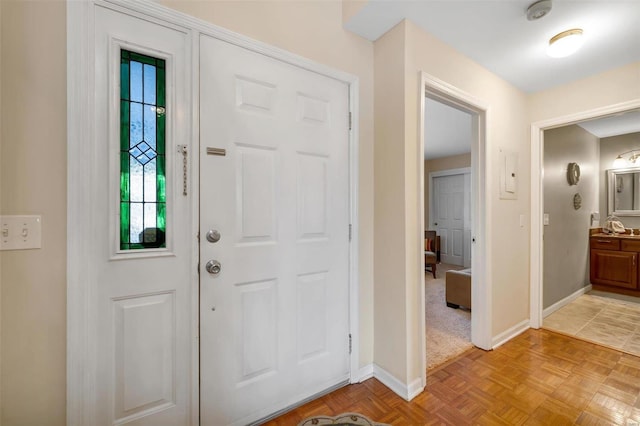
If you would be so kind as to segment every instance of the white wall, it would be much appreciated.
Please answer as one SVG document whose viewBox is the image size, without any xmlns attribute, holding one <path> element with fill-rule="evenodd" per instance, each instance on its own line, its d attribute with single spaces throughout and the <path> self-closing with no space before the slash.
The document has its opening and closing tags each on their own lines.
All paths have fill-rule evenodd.
<svg viewBox="0 0 640 426">
<path fill-rule="evenodd" d="M 640 133 L 631 133 L 633 134 L 622 135 L 604 138 L 600 139 L 600 151 L 599 180 L 600 188 L 599 207 L 601 215 L 601 225 L 608 215 L 607 204 L 607 191 L 608 187 L 607 178 L 607 170 L 612 168 L 613 162 L 618 155 L 626 151 L 634 149 L 640 149 Z M 619 216 L 625 227 L 640 228 L 640 217 L 628 217 Z M 640 168 L 640 162 L 636 165 Z"/>
<path fill-rule="evenodd" d="M 571 125 L 544 132 L 544 211 L 550 215 L 550 224 L 544 227 L 544 269 L 543 308 L 547 308 L 585 286 L 589 285 L 589 234 L 591 212 L 598 210 L 599 200 L 599 176 L 600 172 L 599 139 L 577 125 Z M 577 185 L 570 186 L 567 181 L 567 167 L 570 162 L 578 162 L 581 172 L 580 180 Z M 580 193 L 582 200 L 582 207 L 578 210 L 574 210 L 573 199 L 575 193 Z"/>
</svg>

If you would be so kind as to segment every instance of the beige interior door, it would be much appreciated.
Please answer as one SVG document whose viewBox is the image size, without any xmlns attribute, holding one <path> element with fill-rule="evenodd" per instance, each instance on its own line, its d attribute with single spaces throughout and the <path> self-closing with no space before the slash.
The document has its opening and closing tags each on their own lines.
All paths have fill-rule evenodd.
<svg viewBox="0 0 640 426">
<path fill-rule="evenodd" d="M 250 423 L 333 386 L 347 382 L 349 374 L 349 283 L 348 88 L 346 84 L 207 36 L 201 36 L 200 169 L 201 204 L 200 225 L 200 306 L 201 424 L 207 426 Z"/>
</svg>

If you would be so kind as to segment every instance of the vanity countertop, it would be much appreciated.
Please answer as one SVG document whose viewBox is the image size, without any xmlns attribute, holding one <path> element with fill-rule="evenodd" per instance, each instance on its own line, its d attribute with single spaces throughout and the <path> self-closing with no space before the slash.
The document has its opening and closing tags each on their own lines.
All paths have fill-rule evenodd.
<svg viewBox="0 0 640 426">
<path fill-rule="evenodd" d="M 610 234 L 604 233 L 599 230 L 597 231 L 599 232 L 591 233 L 590 232 L 590 237 L 603 238 L 612 238 L 625 239 L 640 240 L 640 234 L 639 230 L 634 230 L 634 235 L 626 234 Z"/>
</svg>

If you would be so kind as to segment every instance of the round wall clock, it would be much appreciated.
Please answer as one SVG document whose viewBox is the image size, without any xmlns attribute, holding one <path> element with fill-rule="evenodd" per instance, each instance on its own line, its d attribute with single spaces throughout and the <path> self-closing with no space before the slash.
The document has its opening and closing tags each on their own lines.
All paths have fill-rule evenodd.
<svg viewBox="0 0 640 426">
<path fill-rule="evenodd" d="M 567 178 L 569 185 L 575 185 L 578 183 L 580 176 L 580 168 L 578 164 L 574 162 L 570 163 L 569 164 L 567 170 Z"/>
</svg>

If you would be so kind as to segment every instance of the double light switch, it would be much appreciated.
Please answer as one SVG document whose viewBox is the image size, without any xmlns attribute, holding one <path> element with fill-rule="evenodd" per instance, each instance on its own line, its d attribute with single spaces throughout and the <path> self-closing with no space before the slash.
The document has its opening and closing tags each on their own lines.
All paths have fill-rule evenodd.
<svg viewBox="0 0 640 426">
<path fill-rule="evenodd" d="M 8 216 L 0 216 L 0 250 L 10 250 L 33 249 L 41 248 L 42 221 L 41 216 L 37 215 Z"/>
</svg>

